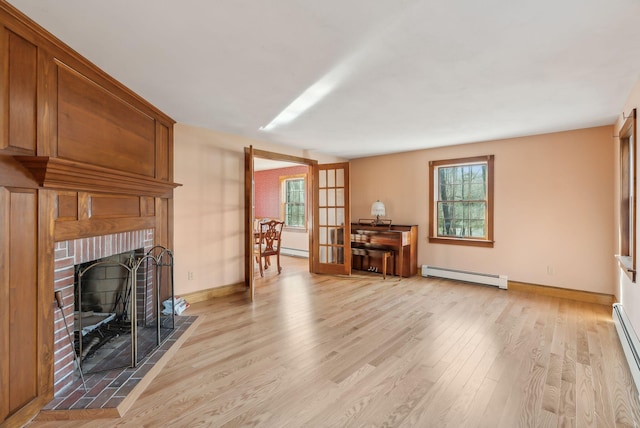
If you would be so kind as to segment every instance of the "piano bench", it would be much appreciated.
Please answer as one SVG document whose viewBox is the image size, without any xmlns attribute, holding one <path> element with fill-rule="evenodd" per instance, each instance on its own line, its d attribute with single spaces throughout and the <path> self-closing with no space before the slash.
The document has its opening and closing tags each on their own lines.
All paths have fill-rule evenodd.
<svg viewBox="0 0 640 428">
<path fill-rule="evenodd" d="M 368 259 L 369 256 L 373 254 L 382 258 L 382 267 L 383 279 L 386 279 L 386 275 L 388 266 L 389 259 L 393 260 L 393 251 L 389 250 L 377 249 L 352 249 L 352 256 L 361 256 Z M 362 259 L 361 260 L 360 267 L 362 270 L 363 266 Z"/>
</svg>

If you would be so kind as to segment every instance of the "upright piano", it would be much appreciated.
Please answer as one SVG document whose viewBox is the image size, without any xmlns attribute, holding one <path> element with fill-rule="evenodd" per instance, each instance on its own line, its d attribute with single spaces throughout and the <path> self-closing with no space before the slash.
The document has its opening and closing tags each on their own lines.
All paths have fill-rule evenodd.
<svg viewBox="0 0 640 428">
<path fill-rule="evenodd" d="M 382 271 L 382 255 L 384 251 L 392 251 L 393 269 L 393 274 L 408 277 L 415 275 L 418 269 L 417 264 L 417 225 L 381 225 L 377 226 L 372 224 L 352 223 L 351 228 L 352 269 L 360 269 L 367 270 L 370 266 Z M 367 267 L 362 263 L 366 260 Z"/>
</svg>

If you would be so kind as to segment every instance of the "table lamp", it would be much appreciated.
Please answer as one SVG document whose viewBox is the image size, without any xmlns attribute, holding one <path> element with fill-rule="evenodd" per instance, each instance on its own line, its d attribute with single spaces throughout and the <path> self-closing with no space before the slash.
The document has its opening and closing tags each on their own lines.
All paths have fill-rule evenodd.
<svg viewBox="0 0 640 428">
<path fill-rule="evenodd" d="M 371 209 L 371 215 L 376 217 L 375 221 L 374 222 L 375 225 L 379 225 L 381 223 L 380 220 L 380 216 L 384 216 L 385 214 L 385 207 L 383 203 L 381 201 L 377 200 L 372 204 Z"/>
</svg>

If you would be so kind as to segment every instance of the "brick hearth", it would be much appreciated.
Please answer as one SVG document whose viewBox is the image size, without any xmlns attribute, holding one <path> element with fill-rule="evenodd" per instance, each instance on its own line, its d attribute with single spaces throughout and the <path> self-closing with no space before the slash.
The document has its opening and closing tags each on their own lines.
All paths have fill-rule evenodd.
<svg viewBox="0 0 640 428">
<path fill-rule="evenodd" d="M 54 290 L 62 293 L 65 317 L 68 325 L 73 327 L 74 297 L 74 265 L 83 263 L 142 248 L 145 253 L 153 248 L 154 234 L 154 229 L 141 230 L 79 239 L 60 242 L 55 243 L 55 267 Z M 60 391 L 74 382 L 74 369 L 73 352 L 66 331 L 61 312 L 57 308 L 55 311 L 54 336 L 54 393 L 56 397 Z"/>
</svg>

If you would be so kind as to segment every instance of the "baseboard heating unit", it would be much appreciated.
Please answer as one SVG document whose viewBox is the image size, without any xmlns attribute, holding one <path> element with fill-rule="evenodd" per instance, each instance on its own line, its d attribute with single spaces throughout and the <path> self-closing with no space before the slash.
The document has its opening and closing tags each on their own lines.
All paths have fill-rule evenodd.
<svg viewBox="0 0 640 428">
<path fill-rule="evenodd" d="M 503 275 L 486 274 L 452 269 L 443 268 L 425 265 L 422 265 L 422 277 L 436 277 L 456 280 L 494 286 L 504 289 L 508 289 L 507 280 L 507 276 Z"/>
<path fill-rule="evenodd" d="M 621 303 L 615 303 L 613 306 L 612 316 L 625 356 L 637 390 L 640 391 L 640 358 L 638 353 L 640 349 L 638 338 L 633 329 Z"/>
</svg>

